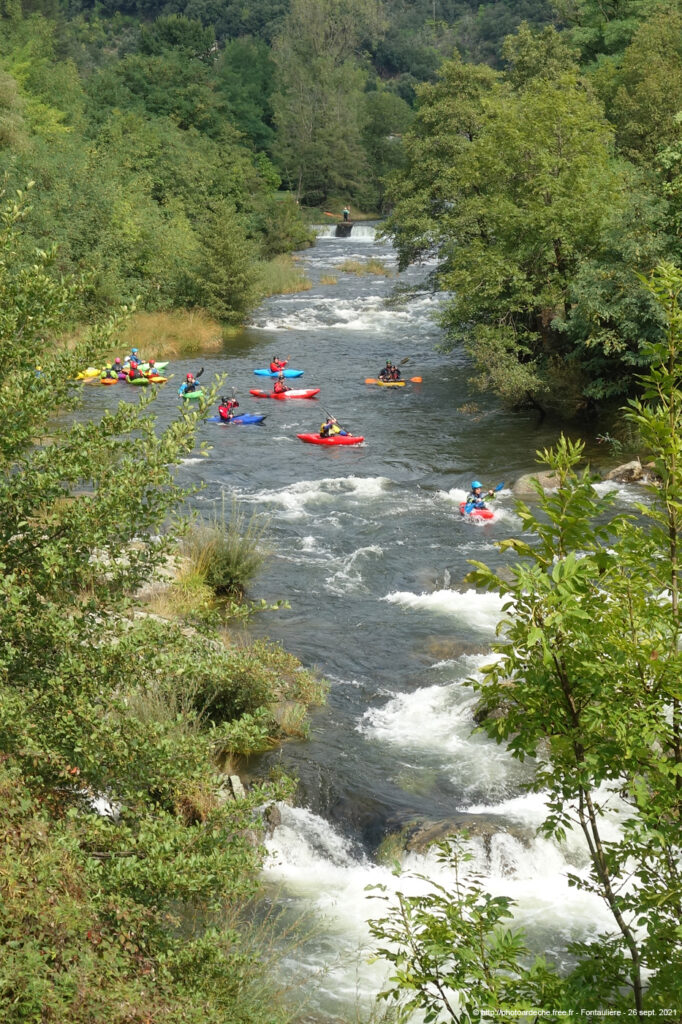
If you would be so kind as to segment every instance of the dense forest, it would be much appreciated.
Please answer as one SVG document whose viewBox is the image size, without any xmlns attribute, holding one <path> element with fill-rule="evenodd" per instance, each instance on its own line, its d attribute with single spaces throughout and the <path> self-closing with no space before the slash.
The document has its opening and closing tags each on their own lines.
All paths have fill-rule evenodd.
<svg viewBox="0 0 682 1024">
<path fill-rule="evenodd" d="M 43 4 L 4 3 L 0 47 L 0 168 L 10 189 L 34 181 L 33 216 L 22 236 L 24 252 L 56 246 L 56 268 L 88 278 L 81 317 L 137 298 L 146 309 L 205 308 L 225 323 L 241 323 L 262 295 L 266 261 L 311 242 L 302 214 L 307 206 L 391 213 L 387 228 L 397 244 L 402 264 L 436 254 L 438 266 L 432 283 L 456 295 L 443 318 L 451 344 L 467 344 L 480 373 L 476 382 L 514 405 L 532 404 L 567 415 L 592 412 L 630 392 L 643 365 L 642 340 L 660 340 L 661 322 L 641 281 L 660 258 L 676 261 L 680 240 L 682 13 L 677 3 L 550 4 L 381 3 L 377 0 L 294 0 L 284 3 L 82 4 L 47 1 Z"/>
</svg>

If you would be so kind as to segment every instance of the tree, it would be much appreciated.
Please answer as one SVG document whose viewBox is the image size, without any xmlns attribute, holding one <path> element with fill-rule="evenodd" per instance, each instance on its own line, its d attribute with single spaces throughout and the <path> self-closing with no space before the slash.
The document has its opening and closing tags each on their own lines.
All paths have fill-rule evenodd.
<svg viewBox="0 0 682 1024">
<path fill-rule="evenodd" d="M 363 39 L 377 31 L 380 24 L 379 8 L 373 0 L 294 0 L 281 31 L 273 46 L 273 57 L 277 70 L 277 88 L 272 98 L 277 134 L 274 155 L 284 177 L 299 199 L 312 204 L 322 201 L 331 193 L 349 192 L 354 195 L 367 173 L 361 133 L 365 122 L 363 95 L 366 73 L 359 64 L 356 55 Z"/>
<path fill-rule="evenodd" d="M 633 378 L 612 357 L 618 346 L 636 363 L 638 325 L 631 326 L 616 304 L 600 312 L 619 339 L 608 352 L 595 345 L 585 359 L 590 335 L 578 335 L 579 321 L 572 324 L 575 280 L 585 266 L 602 262 L 604 252 L 620 248 L 621 274 L 638 290 L 636 273 L 648 267 L 641 248 L 629 247 L 625 238 L 614 241 L 614 233 L 636 219 L 628 205 L 653 213 L 643 181 L 634 201 L 628 196 L 628 171 L 612 157 L 611 132 L 599 103 L 585 86 L 552 29 L 534 37 L 525 27 L 504 49 L 511 64 L 505 80 L 486 69 L 470 68 L 456 60 L 445 65 L 438 85 L 423 87 L 417 121 L 406 137 L 407 167 L 393 178 L 388 195 L 397 204 L 387 223 L 399 250 L 401 266 L 428 255 L 437 257 L 436 283 L 453 295 L 442 315 L 450 347 L 459 342 L 468 348 L 480 372 L 476 382 L 495 391 L 512 405 L 533 404 L 573 414 L 587 404 L 595 374 L 603 381 L 615 377 L 626 390 Z M 642 228 L 654 249 L 655 218 Z"/>
</svg>

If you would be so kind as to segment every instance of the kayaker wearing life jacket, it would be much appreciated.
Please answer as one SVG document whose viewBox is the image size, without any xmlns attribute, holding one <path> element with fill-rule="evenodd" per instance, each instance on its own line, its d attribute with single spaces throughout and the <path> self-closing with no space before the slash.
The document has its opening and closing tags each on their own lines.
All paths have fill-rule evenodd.
<svg viewBox="0 0 682 1024">
<path fill-rule="evenodd" d="M 471 482 L 471 491 L 466 500 L 466 504 L 478 509 L 483 509 L 487 508 L 484 497 L 482 494 L 482 484 L 477 479 Z M 489 490 L 486 495 L 486 497 L 490 496 L 494 494 L 494 490 Z"/>
<path fill-rule="evenodd" d="M 320 437 L 329 437 L 335 435 L 347 436 L 348 432 L 340 427 L 335 417 L 329 416 L 325 422 L 321 424 L 320 431 Z"/>
<path fill-rule="evenodd" d="M 112 365 L 108 365 L 102 372 L 100 380 L 111 379 L 118 379 L 118 370 Z"/>
<path fill-rule="evenodd" d="M 124 362 L 130 364 L 134 362 L 139 365 L 143 361 L 141 356 L 140 356 L 136 347 L 133 347 L 130 354 L 125 357 Z"/>
<path fill-rule="evenodd" d="M 151 358 L 148 363 L 148 368 L 145 375 L 151 378 L 160 376 L 160 372 L 156 369 L 155 360 Z"/>
<path fill-rule="evenodd" d="M 199 384 L 193 374 L 187 373 L 185 382 L 180 387 L 178 393 L 182 395 L 195 391 L 199 388 Z"/>
<path fill-rule="evenodd" d="M 269 368 L 271 373 L 278 373 L 284 369 L 288 362 L 288 360 L 281 360 L 276 356 L 274 356 L 270 364 Z"/>
<path fill-rule="evenodd" d="M 234 417 L 234 409 L 239 406 L 239 402 L 234 398 L 228 399 L 222 396 L 221 403 L 223 403 L 219 406 L 218 411 L 221 421 L 228 422 Z"/>
<path fill-rule="evenodd" d="M 275 394 L 282 394 L 292 389 L 285 383 L 284 377 L 284 373 L 280 372 L 278 378 L 274 383 L 273 392 Z"/>
<path fill-rule="evenodd" d="M 128 373 L 128 379 L 131 380 L 142 378 L 145 376 L 139 368 L 137 361 L 130 361 L 130 367 Z"/>
<path fill-rule="evenodd" d="M 386 361 L 386 365 L 378 373 L 378 379 L 385 381 L 396 381 L 400 379 L 401 375 L 399 368 L 389 360 Z"/>
</svg>

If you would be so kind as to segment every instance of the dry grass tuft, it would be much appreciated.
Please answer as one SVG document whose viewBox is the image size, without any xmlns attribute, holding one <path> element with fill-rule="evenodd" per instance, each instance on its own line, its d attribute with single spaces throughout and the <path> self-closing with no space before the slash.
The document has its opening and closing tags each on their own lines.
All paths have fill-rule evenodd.
<svg viewBox="0 0 682 1024">
<path fill-rule="evenodd" d="M 332 275 L 323 275 L 320 279 L 320 284 L 325 285 L 333 285 L 337 284 L 337 277 Z"/>
<path fill-rule="evenodd" d="M 203 310 L 176 310 L 169 312 L 139 312 L 133 315 L 121 337 L 121 345 L 127 352 L 133 346 L 138 347 L 145 357 L 171 359 L 203 352 L 220 351 L 223 346 L 223 331 L 220 323 Z"/>
<path fill-rule="evenodd" d="M 352 273 L 360 276 L 370 274 L 385 276 L 392 276 L 392 272 L 382 261 L 375 259 L 371 259 L 367 261 L 347 260 L 341 264 L 339 269 L 346 273 Z"/>
</svg>

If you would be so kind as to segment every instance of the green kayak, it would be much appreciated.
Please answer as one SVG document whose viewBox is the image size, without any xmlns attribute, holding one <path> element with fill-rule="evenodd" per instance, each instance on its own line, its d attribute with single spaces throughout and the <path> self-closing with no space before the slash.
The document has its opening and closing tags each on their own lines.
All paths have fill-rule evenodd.
<svg viewBox="0 0 682 1024">
<path fill-rule="evenodd" d="M 204 397 L 204 393 L 202 389 L 198 389 L 193 391 L 184 393 L 180 396 L 186 400 L 199 400 Z"/>
</svg>

